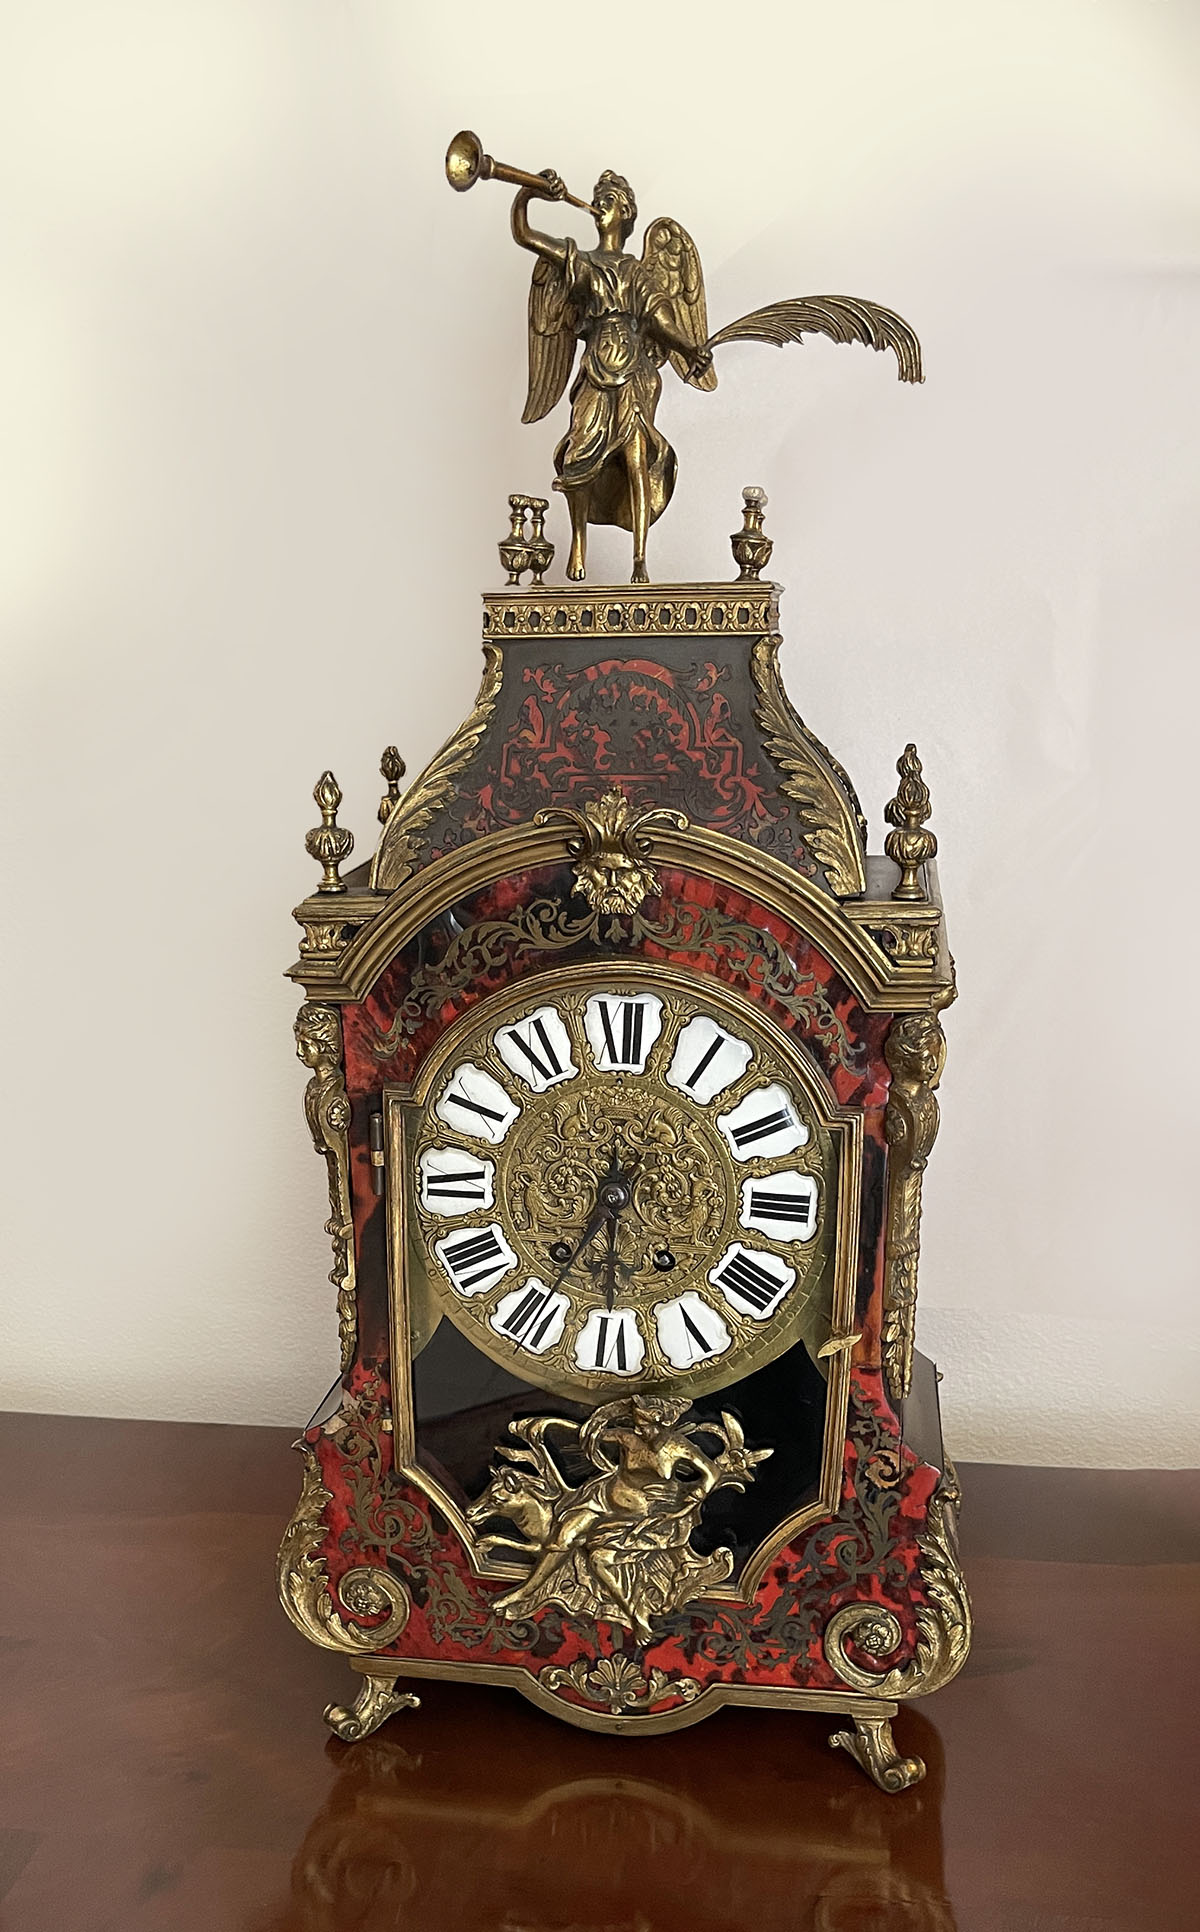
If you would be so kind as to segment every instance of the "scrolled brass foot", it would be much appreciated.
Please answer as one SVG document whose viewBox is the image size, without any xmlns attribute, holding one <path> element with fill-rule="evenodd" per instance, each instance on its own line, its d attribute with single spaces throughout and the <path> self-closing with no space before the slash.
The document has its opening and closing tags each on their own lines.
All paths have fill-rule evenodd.
<svg viewBox="0 0 1200 1932">
<path fill-rule="evenodd" d="M 841 1730 L 830 1738 L 831 1747 L 845 1749 L 872 1780 L 885 1792 L 898 1793 L 920 1781 L 926 1774 L 926 1765 L 920 1757 L 900 1757 L 893 1741 L 890 1718 L 855 1718 L 855 1731 Z"/>
<path fill-rule="evenodd" d="M 421 1700 L 415 1694 L 399 1691 L 393 1676 L 362 1671 L 363 1682 L 352 1707 L 331 1704 L 324 1712 L 324 1720 L 341 1740 L 348 1743 L 356 1742 L 370 1735 L 392 1715 L 405 1708 L 418 1708 Z"/>
</svg>

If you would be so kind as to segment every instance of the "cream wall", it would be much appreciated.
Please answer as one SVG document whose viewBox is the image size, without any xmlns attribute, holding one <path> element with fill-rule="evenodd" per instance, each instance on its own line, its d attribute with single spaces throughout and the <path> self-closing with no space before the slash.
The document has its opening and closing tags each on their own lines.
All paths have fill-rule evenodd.
<svg viewBox="0 0 1200 1932">
<path fill-rule="evenodd" d="M 560 421 L 521 428 L 525 263 L 507 238 L 504 190 L 452 197 L 440 173 L 447 136 L 464 123 L 518 165 L 555 165 L 578 191 L 606 164 L 631 176 L 644 214 L 675 213 L 701 245 L 714 327 L 772 298 L 831 290 L 885 300 L 919 327 L 929 375 L 923 390 L 897 385 L 887 359 L 829 345 L 726 350 L 715 397 L 669 385 L 660 416 L 681 454 L 681 487 L 650 553 L 660 578 L 723 575 L 742 484 L 766 485 L 796 703 L 856 776 L 876 832 L 904 741 L 917 738 L 931 785 L 960 983 L 926 1210 L 920 1342 L 941 1361 L 949 1431 L 960 1454 L 1014 1461 L 1175 1464 L 1196 1460 L 1196 900 L 1182 857 L 1194 791 L 1200 15 L 1193 5 L 1067 0 L 898 4 L 512 8 L 254 0 L 34 1 L 5 9 L 1 131 L 9 225 L 0 293 L 5 731 L 6 1404 L 117 1415 L 302 1422 L 335 1372 L 322 1169 L 307 1143 L 291 1046 L 293 905 L 314 879 L 302 848 L 317 773 L 333 765 L 364 853 L 374 825 L 379 748 L 394 738 L 415 770 L 466 711 L 478 678 L 478 588 L 494 582 L 506 491 L 543 487 Z M 623 568 L 622 542 L 597 540 L 595 563 Z"/>
</svg>

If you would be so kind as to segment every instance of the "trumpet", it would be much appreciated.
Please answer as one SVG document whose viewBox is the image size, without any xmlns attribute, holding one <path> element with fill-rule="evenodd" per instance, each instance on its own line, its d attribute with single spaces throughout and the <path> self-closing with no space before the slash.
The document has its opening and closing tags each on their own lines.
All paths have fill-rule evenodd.
<svg viewBox="0 0 1200 1932">
<path fill-rule="evenodd" d="M 445 169 L 448 182 L 456 191 L 466 191 L 481 179 L 494 179 L 521 187 L 544 191 L 547 184 L 542 176 L 519 169 L 498 161 L 484 151 L 478 136 L 468 130 L 462 130 L 452 140 L 446 154 Z M 561 198 L 571 205 L 594 215 L 596 211 L 592 204 L 565 191 Z"/>
</svg>

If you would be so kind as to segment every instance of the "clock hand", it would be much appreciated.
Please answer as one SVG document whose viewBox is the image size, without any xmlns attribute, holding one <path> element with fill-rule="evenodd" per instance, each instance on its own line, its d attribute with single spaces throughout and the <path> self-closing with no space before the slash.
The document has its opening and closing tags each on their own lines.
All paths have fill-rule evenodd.
<svg viewBox="0 0 1200 1932">
<path fill-rule="evenodd" d="M 614 1146 L 608 1170 L 598 1188 L 597 1205 L 572 1253 L 564 1263 L 551 1286 L 556 1290 L 584 1250 L 593 1240 L 606 1220 L 612 1230 L 610 1241 L 615 1246 L 615 1221 L 620 1212 L 629 1204 L 631 1185 L 639 1170 L 640 1162 L 635 1161 L 623 1172 L 619 1165 L 617 1151 Z M 615 1294 L 615 1282 L 606 1262 L 606 1278 L 613 1283 L 610 1294 Z M 607 1305 L 611 1309 L 613 1300 L 609 1297 Z"/>
<path fill-rule="evenodd" d="M 601 1202 L 588 1222 L 578 1243 L 565 1262 L 551 1285 L 552 1290 L 556 1290 L 574 1265 L 583 1251 L 596 1236 L 610 1212 L 607 1206 Z"/>
<path fill-rule="evenodd" d="M 609 1214 L 607 1226 L 607 1236 L 605 1258 L 605 1275 L 604 1286 L 606 1311 L 611 1312 L 615 1304 L 617 1251 L 616 1242 L 619 1208 Z"/>
</svg>

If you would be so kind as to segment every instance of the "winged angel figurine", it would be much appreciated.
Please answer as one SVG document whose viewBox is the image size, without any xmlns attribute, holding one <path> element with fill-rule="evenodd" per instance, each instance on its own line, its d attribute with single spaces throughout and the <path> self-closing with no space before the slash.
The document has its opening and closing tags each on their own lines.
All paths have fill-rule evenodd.
<svg viewBox="0 0 1200 1932">
<path fill-rule="evenodd" d="M 664 361 L 682 380 L 709 392 L 718 385 L 712 352 L 726 342 L 748 338 L 783 345 L 812 332 L 895 352 L 901 381 L 923 380 L 918 338 L 899 315 L 870 301 L 830 296 L 780 301 L 757 310 L 709 336 L 701 262 L 693 240 L 676 220 L 659 217 L 647 227 L 640 259 L 625 249 L 638 217 L 635 196 L 626 178 L 608 169 L 598 178 L 590 204 L 575 201 L 553 169 L 532 177 L 492 164 L 497 177 L 524 181 L 512 204 L 514 240 L 537 256 L 529 299 L 529 389 L 522 421 L 539 422 L 560 401 L 569 380 L 578 341 L 583 349 L 570 395 L 571 425 L 555 451 L 556 487 L 567 499 L 573 529 L 567 575 L 577 582 L 585 577 L 588 524 L 612 524 L 633 532 L 633 582 L 647 582 L 646 533 L 671 500 L 676 474 L 675 453 L 655 422 Z M 538 199 L 570 201 L 594 214 L 598 240 L 594 250 L 539 232 L 528 224 L 529 203 Z"/>
</svg>

